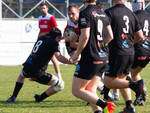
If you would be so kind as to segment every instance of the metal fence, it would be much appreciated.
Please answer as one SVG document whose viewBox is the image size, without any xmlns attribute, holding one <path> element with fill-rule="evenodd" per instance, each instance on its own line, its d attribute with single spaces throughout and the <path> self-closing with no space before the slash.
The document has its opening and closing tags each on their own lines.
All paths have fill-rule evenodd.
<svg viewBox="0 0 150 113">
<path fill-rule="evenodd" d="M 81 0 L 0 0 L 0 18 L 4 18 L 2 19 L 9 18 L 16 18 L 20 19 L 29 18 L 36 18 L 40 16 L 40 7 L 39 7 L 42 2 L 46 2 L 48 4 L 49 8 L 49 13 L 53 15 L 57 18 L 61 18 L 66 19 L 67 17 L 67 7 L 68 7 L 70 3 L 74 3 L 78 5 L 80 9 L 83 7 L 83 2 L 82 4 Z M 106 3 L 107 7 L 109 4 L 109 0 L 97 0 Z"/>
</svg>

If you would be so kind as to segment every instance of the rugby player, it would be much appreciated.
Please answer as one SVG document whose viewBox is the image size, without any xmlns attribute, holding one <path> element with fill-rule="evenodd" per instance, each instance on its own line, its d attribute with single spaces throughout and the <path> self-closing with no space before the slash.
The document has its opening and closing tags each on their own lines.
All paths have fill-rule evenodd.
<svg viewBox="0 0 150 113">
<path fill-rule="evenodd" d="M 61 55 L 60 51 L 58 50 L 60 49 L 59 46 L 58 42 L 62 39 L 61 32 L 58 28 L 52 28 L 49 33 L 44 36 L 40 36 L 36 42 L 33 48 L 31 53 L 23 65 L 23 67 L 17 80 L 16 83 L 12 96 L 6 101 L 9 102 L 15 102 L 16 99 L 18 94 L 20 91 L 24 83 L 24 79 L 26 78 L 30 78 L 33 81 L 46 85 L 50 85 L 50 87 L 44 92 L 40 95 L 35 94 L 35 96 L 34 97 L 36 102 L 38 102 L 42 101 L 46 98 L 56 93 L 64 88 L 64 84 L 63 80 L 53 75 L 46 72 L 47 66 L 53 55 L 55 55 L 58 60 L 63 63 L 67 64 L 71 64 L 71 63 L 68 59 Z"/>
<path fill-rule="evenodd" d="M 146 38 L 146 40 L 142 41 L 139 42 L 134 45 L 135 51 L 135 53 L 134 62 L 132 66 L 131 73 L 133 80 L 136 81 L 141 80 L 140 72 L 144 69 L 149 62 L 150 60 L 150 17 L 149 12 L 148 14 L 145 10 L 144 12 L 145 5 L 144 4 L 144 0 L 134 0 L 132 1 L 133 9 L 133 10 L 137 16 L 139 20 L 141 27 L 142 25 L 142 30 L 144 35 Z M 144 101 L 146 101 L 146 89 L 143 91 L 145 91 L 145 95 L 144 97 L 140 96 L 137 93 L 136 96 L 136 100 L 134 101 L 134 105 L 144 105 Z"/>
<path fill-rule="evenodd" d="M 81 58 L 78 64 L 77 64 L 73 79 L 72 88 L 72 92 L 75 97 L 79 98 L 88 102 L 89 102 L 94 112 L 95 113 L 103 113 L 101 112 L 107 113 L 111 113 L 114 109 L 114 104 L 111 102 L 107 102 L 99 98 L 96 92 L 97 86 L 100 80 L 100 77 L 104 71 L 107 63 L 108 59 L 107 53 L 104 48 L 104 40 L 107 40 L 107 43 L 112 40 L 113 37 L 111 28 L 109 22 L 108 18 L 102 10 L 96 4 L 96 0 L 82 0 L 86 8 L 80 12 L 78 26 L 80 31 L 79 42 L 77 49 L 71 58 L 74 63 L 78 58 L 81 53 Z M 107 34 L 107 38 L 102 36 L 106 36 L 106 32 Z"/>
<path fill-rule="evenodd" d="M 134 48 L 133 44 L 138 42 L 140 40 L 144 40 L 145 38 L 142 31 L 137 18 L 135 14 L 129 9 L 125 6 L 125 4 L 126 0 L 112 0 L 112 3 L 114 6 L 110 8 L 105 10 L 105 11 L 108 16 L 110 20 L 114 38 L 109 44 L 109 64 L 107 70 L 105 74 L 104 80 L 104 84 L 109 88 L 120 89 L 122 95 L 125 101 L 126 105 L 125 109 L 120 113 L 135 113 L 135 109 L 132 102 L 131 96 L 131 92 L 129 88 L 131 88 L 135 93 L 141 95 L 139 96 L 143 96 L 144 94 L 143 88 L 144 86 L 144 81 L 142 80 L 140 80 L 136 82 L 126 80 L 127 76 L 128 75 L 134 60 Z M 136 37 L 134 39 L 134 35 L 135 33 Z"/>
</svg>

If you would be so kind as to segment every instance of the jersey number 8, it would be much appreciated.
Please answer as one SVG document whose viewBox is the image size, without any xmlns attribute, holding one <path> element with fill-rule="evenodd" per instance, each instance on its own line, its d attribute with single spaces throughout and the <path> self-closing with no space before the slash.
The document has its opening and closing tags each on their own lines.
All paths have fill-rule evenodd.
<svg viewBox="0 0 150 113">
<path fill-rule="evenodd" d="M 32 51 L 34 53 L 36 53 L 38 51 L 39 47 L 42 43 L 42 40 L 39 40 L 35 45 Z"/>
</svg>

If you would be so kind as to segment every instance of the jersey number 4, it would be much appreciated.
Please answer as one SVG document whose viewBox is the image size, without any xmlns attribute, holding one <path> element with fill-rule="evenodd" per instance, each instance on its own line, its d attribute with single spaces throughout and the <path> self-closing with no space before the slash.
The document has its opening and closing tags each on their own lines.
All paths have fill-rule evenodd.
<svg viewBox="0 0 150 113">
<path fill-rule="evenodd" d="M 145 20 L 144 22 L 144 26 L 143 31 L 145 32 L 145 36 L 148 36 L 149 30 L 149 24 L 148 20 Z"/>
</svg>

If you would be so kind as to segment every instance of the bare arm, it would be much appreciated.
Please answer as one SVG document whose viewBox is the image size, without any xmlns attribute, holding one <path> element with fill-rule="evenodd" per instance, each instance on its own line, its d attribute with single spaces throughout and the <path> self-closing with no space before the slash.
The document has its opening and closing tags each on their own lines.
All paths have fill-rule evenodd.
<svg viewBox="0 0 150 113">
<path fill-rule="evenodd" d="M 135 33 L 134 44 L 140 41 L 140 40 L 144 40 L 145 39 L 145 35 L 144 37 L 142 30 L 139 30 L 139 31 Z"/>
<path fill-rule="evenodd" d="M 106 42 L 109 43 L 113 38 L 113 33 L 110 25 L 108 25 L 106 29 L 107 29 L 107 38 Z"/>
<path fill-rule="evenodd" d="M 59 61 L 64 64 L 72 64 L 69 59 L 65 58 L 67 57 L 62 56 L 60 52 L 55 52 L 55 54 L 54 54 L 58 60 Z"/>
<path fill-rule="evenodd" d="M 87 28 L 81 29 L 81 35 L 79 37 L 79 43 L 77 49 L 75 53 L 72 57 L 72 60 L 75 61 L 77 60 L 83 49 L 84 49 L 88 42 L 90 34 L 90 28 L 89 27 Z"/>
</svg>

